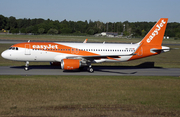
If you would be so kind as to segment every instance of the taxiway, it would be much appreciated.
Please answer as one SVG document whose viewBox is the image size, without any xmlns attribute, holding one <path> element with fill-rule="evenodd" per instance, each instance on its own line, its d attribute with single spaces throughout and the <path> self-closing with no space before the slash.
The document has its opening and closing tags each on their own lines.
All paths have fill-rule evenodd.
<svg viewBox="0 0 180 117">
<path fill-rule="evenodd" d="M 24 71 L 24 66 L 0 66 L 0 75 L 103 75 L 108 76 L 106 75 L 113 76 L 111 75 L 118 76 L 126 75 L 133 76 L 176 76 L 180 77 L 180 68 L 147 68 L 129 67 L 109 66 L 94 66 L 94 73 L 90 73 L 85 70 L 79 71 L 64 71 L 57 66 L 40 65 L 38 66 L 30 66 L 30 70 L 28 71 Z"/>
</svg>

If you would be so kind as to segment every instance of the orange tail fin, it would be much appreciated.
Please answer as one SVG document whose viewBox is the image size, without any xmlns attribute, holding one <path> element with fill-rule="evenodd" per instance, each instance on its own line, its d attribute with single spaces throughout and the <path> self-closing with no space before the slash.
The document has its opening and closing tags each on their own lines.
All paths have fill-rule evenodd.
<svg viewBox="0 0 180 117">
<path fill-rule="evenodd" d="M 158 52 L 151 51 L 154 49 L 162 49 L 162 42 L 163 40 L 166 27 L 167 26 L 168 18 L 161 18 L 153 27 L 149 32 L 143 39 L 143 40 L 138 43 L 139 45 L 139 46 L 136 51 L 135 54 L 137 54 L 133 56 L 128 60 L 132 60 L 145 57 L 155 55 L 160 53 L 162 51 L 156 51 Z"/>
<path fill-rule="evenodd" d="M 163 39 L 166 27 L 168 20 L 168 18 L 161 18 L 153 27 L 149 32 L 143 39 L 140 43 L 142 44 L 142 43 L 146 45 L 154 45 L 161 46 Z"/>
</svg>

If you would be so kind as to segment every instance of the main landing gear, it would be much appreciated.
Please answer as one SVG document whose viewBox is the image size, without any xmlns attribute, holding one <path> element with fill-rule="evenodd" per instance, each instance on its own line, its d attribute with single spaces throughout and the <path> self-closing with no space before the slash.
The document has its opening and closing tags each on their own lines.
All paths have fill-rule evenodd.
<svg viewBox="0 0 180 117">
<path fill-rule="evenodd" d="M 29 69 L 29 61 L 26 61 L 26 63 L 24 69 L 26 71 L 30 70 Z M 93 73 L 94 71 L 94 70 L 90 64 L 89 67 L 87 69 L 88 72 Z"/>
<path fill-rule="evenodd" d="M 26 71 L 30 70 L 29 69 L 29 61 L 26 61 L 26 63 L 24 69 Z"/>
<path fill-rule="evenodd" d="M 93 73 L 94 71 L 94 70 L 90 64 L 88 68 L 87 67 L 88 72 Z"/>
</svg>

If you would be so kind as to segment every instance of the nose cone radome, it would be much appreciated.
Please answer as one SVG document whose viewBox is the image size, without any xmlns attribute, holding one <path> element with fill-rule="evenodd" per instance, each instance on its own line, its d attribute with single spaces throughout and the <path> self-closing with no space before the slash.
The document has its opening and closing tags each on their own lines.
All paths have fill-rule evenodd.
<svg viewBox="0 0 180 117">
<path fill-rule="evenodd" d="M 5 51 L 1 53 L 1 56 L 5 59 L 10 59 L 11 54 L 9 52 Z"/>
</svg>

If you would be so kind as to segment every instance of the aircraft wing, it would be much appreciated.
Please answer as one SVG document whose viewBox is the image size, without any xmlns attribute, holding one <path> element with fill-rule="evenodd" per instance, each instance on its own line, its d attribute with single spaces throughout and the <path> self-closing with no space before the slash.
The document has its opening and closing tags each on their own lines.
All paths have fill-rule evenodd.
<svg viewBox="0 0 180 117">
<path fill-rule="evenodd" d="M 74 58 L 72 59 L 79 59 L 83 58 L 88 59 L 94 59 L 107 58 L 121 58 L 121 56 L 128 56 L 137 55 L 133 53 L 129 54 L 123 55 L 100 55 L 86 56 L 67 56 L 66 58 L 70 59 Z"/>
</svg>

